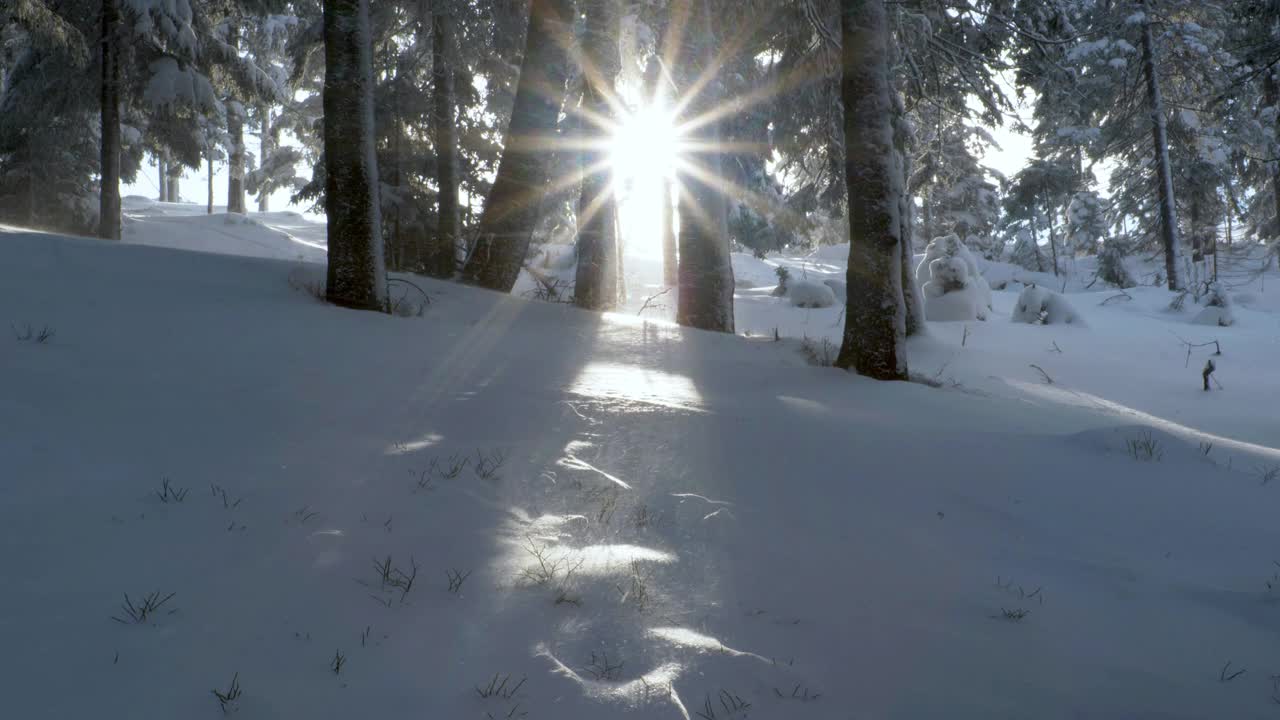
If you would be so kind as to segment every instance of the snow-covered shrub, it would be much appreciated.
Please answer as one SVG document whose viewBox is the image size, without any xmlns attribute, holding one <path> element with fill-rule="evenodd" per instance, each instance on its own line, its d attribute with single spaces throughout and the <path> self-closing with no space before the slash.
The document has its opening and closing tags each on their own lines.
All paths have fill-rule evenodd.
<svg viewBox="0 0 1280 720">
<path fill-rule="evenodd" d="M 1020 294 L 1011 317 L 1012 321 L 1030 324 L 1072 324 L 1083 325 L 1082 318 L 1062 295 L 1034 285 L 1029 285 Z"/>
<path fill-rule="evenodd" d="M 1231 326 L 1234 322 L 1231 300 L 1228 295 L 1217 282 L 1207 284 L 1207 289 L 1201 300 L 1206 307 L 1192 320 L 1194 324 L 1225 326 Z"/>
<path fill-rule="evenodd" d="M 1010 262 L 1029 271 L 1038 272 L 1045 272 L 1046 266 L 1044 255 L 1035 239 L 1034 235 L 1029 229 L 1022 229 L 1017 232 L 1016 238 L 1010 256 Z"/>
<path fill-rule="evenodd" d="M 1107 232 L 1104 202 L 1097 193 L 1092 191 L 1082 191 L 1076 193 L 1070 201 L 1067 212 L 1067 246 L 1077 253 L 1082 252 L 1091 254 L 1097 250 L 1099 241 Z"/>
<path fill-rule="evenodd" d="M 1004 253 L 1004 242 L 994 235 L 980 235 L 970 234 L 965 237 L 964 244 L 971 252 L 979 255 L 987 260 L 998 260 Z"/>
<path fill-rule="evenodd" d="M 1120 242 L 1113 239 L 1104 241 L 1098 256 L 1097 277 L 1106 282 L 1121 288 L 1133 287 L 1136 283 L 1124 264 L 1125 251 Z"/>
<path fill-rule="evenodd" d="M 925 256 L 916 269 L 916 278 L 924 298 L 926 319 L 936 321 L 986 320 L 991 308 L 991 293 L 987 282 L 978 269 L 977 260 L 957 235 L 952 234 L 932 240 L 926 248 Z"/>
<path fill-rule="evenodd" d="M 792 279 L 787 286 L 787 294 L 793 306 L 804 308 L 823 308 L 835 305 L 836 299 L 832 289 L 823 283 L 806 279 Z"/>
<path fill-rule="evenodd" d="M 777 297 L 785 296 L 788 291 L 788 281 L 790 277 L 790 272 L 788 268 L 784 266 L 779 266 L 774 270 L 778 280 L 778 284 L 771 294 Z"/>
</svg>

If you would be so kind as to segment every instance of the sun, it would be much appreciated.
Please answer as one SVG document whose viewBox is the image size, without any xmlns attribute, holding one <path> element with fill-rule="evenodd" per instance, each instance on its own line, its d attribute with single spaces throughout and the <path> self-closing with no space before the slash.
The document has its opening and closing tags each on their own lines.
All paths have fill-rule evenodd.
<svg viewBox="0 0 1280 720">
<path fill-rule="evenodd" d="M 610 151 L 614 172 L 619 183 L 667 178 L 673 176 L 679 152 L 679 138 L 673 116 L 658 107 L 650 106 L 630 114 L 620 122 L 613 134 Z"/>
<path fill-rule="evenodd" d="M 663 203 L 670 209 L 672 200 L 671 191 L 676 176 L 682 150 L 681 138 L 672 114 L 659 107 L 651 106 L 629 114 L 616 127 L 610 141 L 610 156 L 624 244 L 629 254 L 652 258 L 661 258 Z"/>
</svg>

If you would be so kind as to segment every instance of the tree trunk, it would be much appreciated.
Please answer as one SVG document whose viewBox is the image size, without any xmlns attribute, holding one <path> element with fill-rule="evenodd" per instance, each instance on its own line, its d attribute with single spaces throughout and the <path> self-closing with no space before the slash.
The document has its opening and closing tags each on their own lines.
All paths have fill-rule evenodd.
<svg viewBox="0 0 1280 720">
<path fill-rule="evenodd" d="M 585 10 L 585 32 L 582 61 L 584 78 L 582 108 L 586 121 L 578 124 L 582 131 L 577 139 L 582 150 L 584 173 L 577 210 L 577 263 L 574 293 L 574 304 L 585 309 L 605 310 L 614 308 L 618 301 L 619 248 L 616 230 L 617 205 L 615 200 L 605 127 L 601 127 L 599 119 L 611 117 L 610 101 L 616 76 L 621 67 L 617 43 L 618 18 L 610 0 L 587 0 Z"/>
<path fill-rule="evenodd" d="M 100 16 L 101 93 L 100 98 L 101 129 L 100 158 L 100 200 L 98 237 L 119 240 L 121 236 L 121 206 L 120 191 L 121 153 L 119 67 L 117 40 L 119 20 L 118 0 L 102 0 Z"/>
<path fill-rule="evenodd" d="M 734 282 L 729 244 L 726 197 L 706 179 L 722 177 L 722 153 L 715 149 L 722 138 L 718 119 L 693 132 L 692 143 L 704 149 L 699 157 L 690 159 L 701 167 L 699 174 L 687 173 L 681 178 L 682 194 L 679 201 L 678 276 L 677 323 L 701 329 L 732 333 L 735 329 L 733 300 Z M 700 32 L 688 33 L 682 85 L 687 88 L 704 72 L 711 69 L 716 56 L 716 44 L 709 0 L 676 0 L 673 4 L 695 1 L 700 3 Z M 718 80 L 712 79 L 699 92 L 687 111 L 687 115 L 696 117 L 717 107 L 721 94 Z M 672 10 L 673 17 L 690 17 L 689 13 L 678 14 Z"/>
<path fill-rule="evenodd" d="M 452 43 L 453 29 L 451 19 L 446 13 L 436 13 L 432 18 L 432 82 L 433 102 L 431 118 L 437 162 L 438 214 L 435 236 L 425 258 L 426 270 L 432 277 L 451 278 L 456 270 L 456 249 L 462 233 L 460 215 L 458 153 L 458 142 L 455 121 L 454 76 L 452 66 Z"/>
<path fill-rule="evenodd" d="M 552 144 L 563 95 L 565 59 L 564 48 L 569 46 L 573 18 L 569 0 L 530 0 L 530 18 L 515 100 L 497 173 L 479 222 L 476 244 L 461 275 L 464 282 L 508 293 L 517 279 L 525 258 L 537 218 L 540 199 L 546 190 L 547 172 L 544 154 Z"/>
<path fill-rule="evenodd" d="M 664 177 L 661 182 L 661 197 L 659 215 L 663 261 L 663 281 L 665 287 L 675 287 L 678 283 L 678 267 L 677 238 L 674 225 L 674 210 L 672 198 L 672 184 L 669 178 Z"/>
<path fill-rule="evenodd" d="M 159 194 L 158 202 L 169 202 L 169 196 L 168 192 L 169 188 L 167 164 L 162 154 L 157 158 L 158 168 Z"/>
<path fill-rule="evenodd" d="M 902 279 L 902 224 L 899 220 L 902 167 L 894 143 L 892 88 L 889 71 L 889 41 L 886 13 L 882 0 L 841 0 L 843 72 L 841 89 L 844 108 L 845 172 L 848 194 L 850 250 L 846 279 L 847 299 L 844 334 L 836 365 L 876 379 L 901 380 L 907 379 L 905 312 Z"/>
<path fill-rule="evenodd" d="M 1178 291 L 1183 287 L 1180 277 L 1180 244 L 1175 205 L 1172 171 L 1169 158 L 1164 103 L 1157 73 L 1156 51 L 1151 20 L 1149 15 L 1142 29 L 1142 60 L 1146 83 L 1152 131 L 1154 159 L 1157 171 L 1161 232 L 1169 290 Z M 1140 5 L 1146 5 L 1145 0 L 1139 0 Z"/>
<path fill-rule="evenodd" d="M 327 299 L 333 304 L 359 309 L 384 310 L 387 297 L 386 278 L 380 222 L 374 131 L 372 56 L 368 0 L 324 0 L 323 13 L 326 73 L 323 88 L 324 136 L 328 252 Z"/>
<path fill-rule="evenodd" d="M 226 104 L 229 142 L 228 163 L 228 213 L 246 214 L 245 193 L 245 150 L 243 126 L 244 122 L 243 105 L 232 97 Z M 239 29 L 237 20 L 232 19 L 229 24 L 227 44 L 234 50 L 239 50 Z"/>
<path fill-rule="evenodd" d="M 905 116 L 905 107 L 895 102 L 893 115 L 894 145 L 900 161 L 901 191 L 899 197 L 898 215 L 900 228 L 899 239 L 900 259 L 905 332 L 908 337 L 926 334 L 927 328 L 922 297 L 916 285 L 912 240 L 914 233 L 914 203 L 907 184 L 912 172 L 910 149 L 913 139 L 910 125 Z"/>
<path fill-rule="evenodd" d="M 275 151 L 275 139 L 273 133 L 271 110 L 270 106 L 265 106 L 260 109 L 261 129 L 261 136 L 259 166 L 264 169 L 270 167 L 270 160 Z M 274 187 L 268 179 L 264 177 L 258 196 L 258 212 L 263 213 L 269 212 L 269 198 Z"/>
<path fill-rule="evenodd" d="M 213 150 L 211 146 L 208 151 L 207 168 L 207 214 L 213 214 L 214 210 L 214 165 Z"/>
<path fill-rule="evenodd" d="M 1277 141 L 1273 146 L 1272 157 L 1280 153 L 1280 82 L 1277 78 L 1277 73 L 1280 73 L 1280 66 L 1272 66 L 1263 76 L 1264 105 L 1275 109 L 1275 130 Z M 1275 216 L 1273 222 L 1273 237 L 1280 238 L 1280 161 L 1271 162 L 1272 184 L 1272 198 L 1274 206 Z"/>
<path fill-rule="evenodd" d="M 1056 236 L 1054 220 L 1054 209 L 1050 201 L 1046 201 L 1046 217 L 1048 228 L 1048 236 L 1051 250 L 1052 266 L 1053 273 L 1055 277 L 1059 277 L 1059 268 L 1056 243 Z"/>
</svg>

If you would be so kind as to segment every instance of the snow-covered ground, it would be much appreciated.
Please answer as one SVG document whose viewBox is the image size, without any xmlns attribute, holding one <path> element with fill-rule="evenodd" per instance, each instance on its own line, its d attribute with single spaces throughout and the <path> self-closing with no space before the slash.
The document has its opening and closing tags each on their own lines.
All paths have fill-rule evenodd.
<svg viewBox="0 0 1280 720">
<path fill-rule="evenodd" d="M 0 308 L 16 332 L 0 346 L 0 633 L 6 710 L 19 718 L 214 718 L 234 676 L 244 693 L 228 706 L 244 718 L 385 717 L 577 719 L 600 718 L 1275 718 L 1280 654 L 1280 570 L 1276 528 L 1280 432 L 1276 413 L 1280 326 L 1274 275 L 1238 287 L 1235 326 L 1193 326 L 1193 310 L 1167 312 L 1168 292 L 1147 288 L 1103 305 L 1114 289 L 1067 293 L 1086 324 L 1066 327 L 1010 323 L 1016 289 L 997 290 L 988 322 L 938 323 L 910 347 L 913 370 L 942 384 L 878 383 L 805 362 L 796 337 L 838 338 L 840 307 L 804 310 L 770 294 L 777 263 L 821 280 L 843 276 L 839 249 L 808 258 L 737 258 L 739 337 L 685 330 L 658 319 L 675 301 L 657 297 L 643 313 L 645 260 L 631 261 L 633 309 L 608 316 L 416 278 L 434 300 L 422 317 L 398 318 L 326 307 L 301 288 L 324 273 L 309 252 L 324 236 L 300 217 L 231 222 L 182 209 L 131 207 L 124 245 L 0 229 Z M 1189 360 L 1177 336 L 1222 342 L 1218 391 L 1199 390 L 1202 347 Z M 136 609 L 148 592 L 169 600 L 138 624 L 121 607 L 126 592 Z M 189 253 L 138 244 L 230 253 Z"/>
</svg>

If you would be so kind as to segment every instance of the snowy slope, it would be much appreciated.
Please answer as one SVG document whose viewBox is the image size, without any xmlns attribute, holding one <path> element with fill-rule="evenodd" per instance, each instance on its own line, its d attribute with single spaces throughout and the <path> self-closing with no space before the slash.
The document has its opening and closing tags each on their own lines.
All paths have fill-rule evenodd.
<svg viewBox="0 0 1280 720">
<path fill-rule="evenodd" d="M 1280 464 L 1275 437 L 1240 422 L 1244 444 L 1210 440 L 1034 382 L 998 393 L 876 382 L 805 364 L 791 343 L 700 333 L 624 315 L 603 316 L 422 280 L 435 300 L 424 317 L 403 319 L 329 308 L 293 287 L 323 267 L 0 231 L 0 307 L 11 324 L 55 331 L 49 340 L 0 342 L 0 579 L 0 634 L 7 709 L 19 718 L 221 718 L 214 694 L 239 674 L 238 717 L 639 718 L 1274 718 L 1272 675 L 1280 671 L 1280 587 L 1272 594 L 1279 484 L 1264 485 L 1254 469 Z M 1077 338 L 1000 321 L 972 328 L 973 365 L 994 360 L 1003 332 L 1022 332 L 1019 353 L 1040 352 L 1053 338 L 1072 359 Z M 142 625 L 116 622 L 125 592 L 136 603 L 146 592 L 177 593 Z M 943 356 L 953 330 L 944 326 L 917 353 Z M 165 479 L 188 494 L 166 503 L 156 494 Z M 390 570 L 387 584 L 374 566 L 386 558 L 414 582 Z M 1241 392 L 1210 393 L 1209 402 L 1237 402 Z M 449 572 L 467 575 L 458 593 L 449 592 Z M 1135 460 L 1130 441 L 1160 457 Z M 1146 382 L 1146 367 L 1128 371 L 1129 382 Z"/>
<path fill-rule="evenodd" d="M 157 246 L 211 253 L 318 263 L 325 262 L 327 246 L 323 224 L 311 221 L 295 211 L 252 213 L 247 216 L 226 213 L 224 207 L 215 207 L 215 214 L 207 214 L 206 206 L 187 203 L 162 203 L 139 196 L 124 197 L 123 239 L 126 243 Z"/>
</svg>

